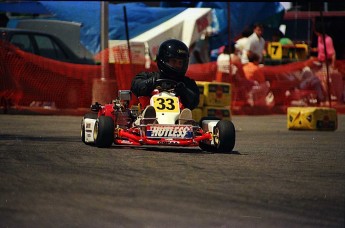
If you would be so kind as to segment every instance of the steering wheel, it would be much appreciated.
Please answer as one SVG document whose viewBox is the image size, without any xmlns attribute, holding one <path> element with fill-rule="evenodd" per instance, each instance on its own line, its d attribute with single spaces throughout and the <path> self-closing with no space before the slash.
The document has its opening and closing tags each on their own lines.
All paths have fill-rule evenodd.
<svg viewBox="0 0 345 228">
<path fill-rule="evenodd" d="M 177 84 L 177 82 L 173 80 L 169 79 L 157 79 L 155 82 L 155 87 L 160 91 L 166 91 L 170 92 L 174 90 Z"/>
</svg>

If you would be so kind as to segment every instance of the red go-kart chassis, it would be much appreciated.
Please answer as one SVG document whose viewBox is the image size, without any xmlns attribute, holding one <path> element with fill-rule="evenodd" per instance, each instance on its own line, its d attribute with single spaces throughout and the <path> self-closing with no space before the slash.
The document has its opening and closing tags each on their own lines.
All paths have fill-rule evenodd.
<svg viewBox="0 0 345 228">
<path fill-rule="evenodd" d="M 164 138 L 158 139 L 151 139 L 145 136 L 139 136 L 134 134 L 127 130 L 122 129 L 118 129 L 117 136 L 114 140 L 115 145 L 116 144 L 128 144 L 126 139 L 124 142 L 123 138 L 127 138 L 131 145 L 166 145 L 173 146 L 171 145 L 182 146 L 198 146 L 198 142 L 202 140 L 211 140 L 212 138 L 212 134 L 208 132 L 206 132 L 199 136 L 197 136 L 191 139 L 168 139 Z"/>
<path fill-rule="evenodd" d="M 195 133 L 199 134 L 190 139 L 177 139 L 169 138 L 151 139 L 145 136 L 144 133 L 146 129 L 146 125 L 140 125 L 142 126 L 127 128 L 129 129 L 117 128 L 115 127 L 114 131 L 114 143 L 120 145 L 134 145 L 138 146 L 145 145 L 156 145 L 163 146 L 161 145 L 172 146 L 198 146 L 200 141 L 205 140 L 212 140 L 212 133 L 208 132 L 204 132 L 201 128 L 197 127 L 198 128 Z M 115 112 L 112 104 L 107 104 L 99 111 L 98 116 L 108 116 L 112 118 L 114 122 L 115 126 L 119 123 L 120 122 L 125 122 L 125 119 L 120 120 L 115 118 Z"/>
</svg>

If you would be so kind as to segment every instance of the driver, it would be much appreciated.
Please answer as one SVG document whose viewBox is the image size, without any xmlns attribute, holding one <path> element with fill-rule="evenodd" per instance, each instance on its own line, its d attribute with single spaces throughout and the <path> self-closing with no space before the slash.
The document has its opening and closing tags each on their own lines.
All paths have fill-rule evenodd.
<svg viewBox="0 0 345 228">
<path fill-rule="evenodd" d="M 160 72 L 142 72 L 136 75 L 132 81 L 131 90 L 138 98 L 141 96 L 146 96 L 151 97 L 153 91 L 156 87 L 156 79 L 169 79 L 177 82 L 175 89 L 176 96 L 178 96 L 184 107 L 180 115 L 181 120 L 187 118 L 192 119 L 192 115 L 191 111 L 199 105 L 199 89 L 195 81 L 185 75 L 188 67 L 189 59 L 189 51 L 187 46 L 181 41 L 174 39 L 170 39 L 165 41 L 160 45 L 157 56 L 157 65 Z M 145 113 L 147 113 L 148 118 L 155 118 L 155 109 L 151 106 L 147 106 L 142 115 L 146 117 Z"/>
</svg>

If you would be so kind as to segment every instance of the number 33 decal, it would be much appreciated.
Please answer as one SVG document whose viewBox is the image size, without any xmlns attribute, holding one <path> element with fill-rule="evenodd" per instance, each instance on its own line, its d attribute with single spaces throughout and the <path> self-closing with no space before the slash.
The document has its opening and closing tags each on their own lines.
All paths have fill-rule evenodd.
<svg viewBox="0 0 345 228">
<path fill-rule="evenodd" d="M 156 110 L 156 111 L 161 112 L 179 112 L 179 102 L 177 97 L 154 97 L 154 106 Z"/>
<path fill-rule="evenodd" d="M 156 105 L 156 108 L 159 110 L 166 110 L 164 109 L 170 110 L 174 110 L 175 108 L 174 100 L 170 98 L 165 99 L 163 98 L 157 98 L 158 105 Z"/>
</svg>

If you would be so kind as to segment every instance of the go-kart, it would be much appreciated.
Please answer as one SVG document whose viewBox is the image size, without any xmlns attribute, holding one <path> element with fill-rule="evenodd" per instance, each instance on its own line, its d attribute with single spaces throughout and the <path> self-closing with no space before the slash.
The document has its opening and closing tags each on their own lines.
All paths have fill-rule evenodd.
<svg viewBox="0 0 345 228">
<path fill-rule="evenodd" d="M 97 102 L 91 105 L 91 112 L 85 114 L 81 122 L 81 139 L 85 144 L 92 145 L 103 148 L 114 145 L 141 146 L 145 145 L 166 146 L 200 147 L 202 150 L 210 152 L 231 152 L 235 144 L 235 128 L 232 122 L 228 120 L 221 120 L 216 117 L 204 117 L 198 122 L 191 120 L 180 121 L 179 118 L 181 109 L 183 106 L 173 89 L 177 86 L 175 81 L 166 79 L 158 79 L 156 82 L 156 88 L 153 92 L 152 97 L 138 97 L 140 102 L 139 105 L 130 105 L 132 97 L 131 90 L 118 90 L 118 97 L 109 104 L 102 105 Z M 151 119 L 145 118 L 140 114 L 141 106 L 145 102 L 154 107 L 156 112 L 156 117 Z"/>
</svg>

